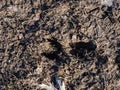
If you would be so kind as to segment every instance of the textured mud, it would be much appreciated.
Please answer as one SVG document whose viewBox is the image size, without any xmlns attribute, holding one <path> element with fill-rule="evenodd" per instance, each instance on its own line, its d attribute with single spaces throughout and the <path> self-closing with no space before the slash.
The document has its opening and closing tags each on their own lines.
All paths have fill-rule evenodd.
<svg viewBox="0 0 120 90">
<path fill-rule="evenodd" d="M 106 7 L 101 5 L 100 0 L 1 0 L 0 3 L 0 90 L 40 90 L 39 84 L 44 83 L 49 83 L 54 75 L 61 77 L 65 83 L 66 90 L 119 90 L 120 86 L 120 0 L 115 0 L 113 7 Z"/>
</svg>

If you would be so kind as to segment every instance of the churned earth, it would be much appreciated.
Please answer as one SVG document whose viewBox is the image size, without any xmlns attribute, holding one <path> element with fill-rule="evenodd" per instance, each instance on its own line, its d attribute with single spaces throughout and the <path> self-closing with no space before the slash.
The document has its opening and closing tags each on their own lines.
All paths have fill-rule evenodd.
<svg viewBox="0 0 120 90">
<path fill-rule="evenodd" d="M 110 7 L 101 5 L 100 0 L 0 0 L 0 90 L 41 90 L 39 86 L 42 83 L 46 84 L 52 82 L 52 77 L 57 76 L 61 78 L 65 82 L 65 86 L 66 90 L 119 90 L 120 86 L 120 0 L 114 0 L 114 5 Z"/>
</svg>

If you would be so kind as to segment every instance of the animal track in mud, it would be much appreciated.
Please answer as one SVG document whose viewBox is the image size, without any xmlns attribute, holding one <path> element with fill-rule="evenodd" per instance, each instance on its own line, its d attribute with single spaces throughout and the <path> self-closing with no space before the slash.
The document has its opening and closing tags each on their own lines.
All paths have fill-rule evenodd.
<svg viewBox="0 0 120 90">
<path fill-rule="evenodd" d="M 52 39 L 47 39 L 54 48 L 55 48 L 57 54 L 58 52 L 58 54 L 63 51 L 62 46 L 57 40 L 56 38 L 52 37 Z"/>
<path fill-rule="evenodd" d="M 79 42 L 71 43 L 69 44 L 71 49 L 70 52 L 71 55 L 76 57 L 83 58 L 87 59 L 87 57 L 94 57 L 94 52 L 97 47 L 97 45 L 96 45 L 91 41 L 87 42 Z M 57 60 L 62 59 L 62 60 L 60 60 L 61 63 L 63 59 L 65 56 L 67 59 L 71 59 L 69 58 L 70 56 L 65 52 L 64 51 L 62 45 L 58 42 L 56 38 L 52 37 L 53 38 L 47 39 L 48 43 L 49 41 L 52 49 L 53 47 L 53 51 L 50 51 L 41 53 L 42 56 L 44 56 L 49 59 L 55 60 L 59 61 Z M 63 62 L 65 62 L 64 60 Z"/>
<path fill-rule="evenodd" d="M 87 42 L 82 42 L 70 43 L 70 47 L 73 49 L 69 52 L 74 56 L 80 58 L 85 58 L 87 53 L 89 53 L 93 51 L 96 51 L 94 50 L 98 47 L 91 41 Z"/>
<path fill-rule="evenodd" d="M 40 54 L 48 58 L 49 59 L 57 59 L 58 57 L 57 53 L 54 51 L 50 51 L 52 52 L 44 52 Z"/>
<path fill-rule="evenodd" d="M 61 44 L 58 42 L 56 38 L 52 37 L 53 38 L 47 39 L 48 43 L 49 41 L 52 49 L 53 47 L 53 51 L 50 51 L 41 53 L 41 55 L 46 57 L 47 58 L 51 60 L 55 60 L 56 64 L 60 65 L 64 63 L 66 63 L 70 60 L 68 56 L 64 51 Z"/>
<path fill-rule="evenodd" d="M 97 60 L 95 64 L 97 65 L 95 66 L 99 66 L 98 67 L 103 65 L 107 63 L 108 62 L 108 58 L 107 55 L 102 55 L 101 53 L 105 52 L 103 51 L 104 52 L 96 51 L 97 45 L 92 41 L 85 42 L 81 41 L 79 42 L 69 43 L 69 46 L 71 49 L 69 52 L 72 56 L 73 57 L 80 59 L 82 59 L 82 62 L 90 61 L 94 59 L 92 58 L 96 58 Z M 52 51 L 49 51 L 41 53 L 41 55 L 46 57 L 47 58 L 51 60 L 56 60 L 54 61 L 58 64 L 57 65 L 65 64 L 63 63 L 69 63 L 71 60 L 70 56 L 63 50 L 63 48 L 62 44 L 60 44 L 56 38 L 52 37 L 53 38 L 47 39 L 48 43 L 49 41 L 52 49 L 53 47 Z"/>
<path fill-rule="evenodd" d="M 54 50 L 55 51 L 45 52 L 44 52 L 40 54 L 48 58 L 49 59 L 56 59 L 60 56 L 57 55 L 61 53 L 59 52 L 62 52 L 62 45 L 58 42 L 56 38 L 52 37 L 51 39 L 47 39 L 48 42 L 50 42 L 50 44 Z"/>
</svg>

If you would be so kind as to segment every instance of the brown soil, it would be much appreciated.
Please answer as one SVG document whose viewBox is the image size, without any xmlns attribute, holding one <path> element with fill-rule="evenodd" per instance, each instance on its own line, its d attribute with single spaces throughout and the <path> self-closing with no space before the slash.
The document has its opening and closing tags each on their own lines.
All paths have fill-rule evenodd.
<svg viewBox="0 0 120 90">
<path fill-rule="evenodd" d="M 119 90 L 120 86 L 120 0 L 115 0 L 114 6 L 112 7 L 101 6 L 100 0 L 0 0 L 0 90 L 40 90 L 39 84 L 51 82 L 52 76 L 56 75 L 62 78 L 65 83 L 66 90 Z"/>
</svg>

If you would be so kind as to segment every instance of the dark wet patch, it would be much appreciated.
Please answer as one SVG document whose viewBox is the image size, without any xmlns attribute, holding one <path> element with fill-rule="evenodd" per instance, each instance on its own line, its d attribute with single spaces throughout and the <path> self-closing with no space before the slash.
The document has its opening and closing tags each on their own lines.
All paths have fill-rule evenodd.
<svg viewBox="0 0 120 90">
<path fill-rule="evenodd" d="M 60 54 L 59 53 L 63 51 L 62 46 L 57 40 L 56 38 L 52 37 L 51 39 L 47 39 L 50 43 L 52 46 L 53 47 L 55 48 L 56 52 L 56 53 Z"/>
<path fill-rule="evenodd" d="M 47 58 L 51 60 L 54 60 L 55 61 L 57 65 L 66 64 L 64 63 L 69 63 L 71 61 L 69 56 L 68 56 L 66 52 L 64 52 L 64 51 L 61 44 L 60 44 L 56 38 L 52 37 L 53 38 L 47 39 L 48 43 L 49 41 L 52 49 L 53 47 L 53 51 L 43 52 L 42 51 L 41 55 L 46 57 Z"/>
<path fill-rule="evenodd" d="M 55 59 L 59 59 L 59 55 L 57 55 L 61 53 L 59 52 L 62 52 L 62 45 L 58 42 L 56 38 L 52 37 L 52 38 L 46 40 L 49 42 L 51 43 L 49 44 L 53 47 L 50 47 L 54 49 L 54 51 L 46 52 L 41 53 L 41 55 L 46 57 L 46 58 L 54 60 Z"/>
<path fill-rule="evenodd" d="M 64 54 L 58 54 L 57 52 L 53 51 L 49 52 L 44 52 L 40 54 L 43 56 L 44 56 L 50 60 L 54 60 L 57 66 L 58 65 L 59 66 L 70 62 L 71 60 L 68 55 Z M 61 53 L 62 53 L 62 52 L 61 51 Z"/>
<path fill-rule="evenodd" d="M 82 42 L 70 43 L 70 47 L 73 49 L 70 51 L 71 54 L 79 58 L 84 58 L 86 54 L 92 51 L 96 51 L 95 50 L 97 47 L 94 43 L 90 41 L 91 42 Z"/>
<path fill-rule="evenodd" d="M 87 52 L 94 51 L 95 50 L 97 46 L 92 42 L 91 41 L 89 42 L 82 42 L 70 43 L 71 48 L 78 49 L 83 49 L 89 51 Z"/>
<path fill-rule="evenodd" d="M 72 49 L 70 52 L 70 54 L 71 54 L 75 56 L 80 58 L 84 58 L 85 56 L 85 51 L 81 49 L 81 50 Z"/>
<path fill-rule="evenodd" d="M 58 53 L 54 51 L 50 51 L 52 52 L 45 52 L 41 53 L 41 55 L 47 57 L 45 58 L 52 59 L 53 60 L 58 58 Z"/>
</svg>

